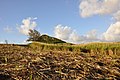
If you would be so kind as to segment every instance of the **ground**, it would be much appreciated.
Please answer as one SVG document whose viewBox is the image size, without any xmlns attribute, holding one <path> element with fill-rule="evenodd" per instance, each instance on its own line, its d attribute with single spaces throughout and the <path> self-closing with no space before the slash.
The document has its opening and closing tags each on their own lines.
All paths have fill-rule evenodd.
<svg viewBox="0 0 120 80">
<path fill-rule="evenodd" d="M 78 51 L 76 52 L 70 51 L 52 50 L 46 50 L 42 51 L 37 49 L 32 49 L 31 47 L 27 46 L 15 45 L 11 44 L 7 45 L 3 44 L 4 45 L 0 45 L 0 80 L 101 80 L 99 79 L 106 80 L 120 80 L 120 56 L 103 54 L 99 53 L 94 53 L 82 52 Z"/>
</svg>

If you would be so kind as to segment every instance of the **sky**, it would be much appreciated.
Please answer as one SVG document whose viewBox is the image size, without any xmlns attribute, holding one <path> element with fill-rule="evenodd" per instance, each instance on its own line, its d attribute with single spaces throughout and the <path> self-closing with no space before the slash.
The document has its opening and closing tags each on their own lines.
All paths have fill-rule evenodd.
<svg viewBox="0 0 120 80">
<path fill-rule="evenodd" d="M 34 29 L 38 30 L 41 34 L 47 34 L 54 37 L 61 39 L 68 42 L 79 43 L 89 42 L 112 41 L 120 41 L 120 0 L 0 0 L 0 43 L 4 43 L 6 39 L 9 43 L 21 43 L 25 42 L 28 38 L 29 29 Z"/>
</svg>

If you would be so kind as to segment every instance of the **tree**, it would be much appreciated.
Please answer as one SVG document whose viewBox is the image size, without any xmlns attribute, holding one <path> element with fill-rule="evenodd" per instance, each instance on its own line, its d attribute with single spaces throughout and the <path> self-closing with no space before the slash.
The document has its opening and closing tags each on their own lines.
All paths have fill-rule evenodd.
<svg viewBox="0 0 120 80">
<path fill-rule="evenodd" d="M 29 39 L 26 41 L 39 41 L 39 39 L 41 35 L 38 31 L 34 29 L 35 30 L 30 29 L 29 32 Z"/>
<path fill-rule="evenodd" d="M 8 44 L 8 42 L 9 41 L 5 40 L 5 43 Z"/>
<path fill-rule="evenodd" d="M 29 32 L 29 39 L 28 37 L 27 41 L 34 41 L 46 43 L 56 44 L 59 43 L 66 43 L 66 42 L 56 38 L 46 35 L 42 35 L 36 30 L 34 30 L 30 29 Z"/>
</svg>

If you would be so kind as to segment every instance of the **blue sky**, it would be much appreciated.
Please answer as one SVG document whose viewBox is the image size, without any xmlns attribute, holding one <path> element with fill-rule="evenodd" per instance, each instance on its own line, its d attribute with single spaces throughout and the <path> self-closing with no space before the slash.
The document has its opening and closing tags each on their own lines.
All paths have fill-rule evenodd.
<svg viewBox="0 0 120 80">
<path fill-rule="evenodd" d="M 80 13 L 80 9 L 83 10 L 85 10 L 79 6 L 86 1 L 87 3 L 87 0 L 1 0 L 0 3 L 0 33 L 1 31 L 0 38 L 0 42 L 4 42 L 4 40 L 8 40 L 8 42 L 13 43 L 21 43 L 27 39 L 29 37 L 25 35 L 20 33 L 21 32 L 17 29 L 24 23 L 22 23 L 23 19 L 34 18 L 38 18 L 33 21 L 35 21 L 37 25 L 35 28 L 36 29 L 42 34 L 49 34 L 49 35 L 57 37 L 64 40 L 61 36 L 63 36 L 61 35 L 55 34 L 56 25 L 60 27 L 56 29 L 61 29 L 59 28 L 64 27 L 62 28 L 63 30 L 66 25 L 70 30 L 69 35 L 75 32 L 79 39 L 82 35 L 86 40 L 86 33 L 91 31 L 92 30 L 96 30 L 98 35 L 102 36 L 100 35 L 104 33 L 105 33 L 111 24 L 112 23 L 114 23 L 111 16 L 114 16 L 110 14 L 109 13 L 104 15 L 103 13 L 101 16 L 101 13 L 95 13 L 97 14 L 92 13 L 88 16 L 86 17 L 82 15 L 82 10 Z M 98 2 L 94 3 L 94 2 L 89 3 L 94 5 L 100 2 Z M 67 41 L 76 42 L 71 40 L 70 40 L 64 39 Z M 84 6 L 88 7 L 91 5 L 85 5 Z M 79 42 L 82 40 L 78 39 L 77 42 Z M 64 33 L 64 30 L 63 31 L 62 33 Z M 85 14 L 84 11 L 83 14 Z M 90 12 L 89 10 L 88 13 Z M 99 39 L 94 39 L 97 40 Z M 95 1 L 97 0 L 93 0 Z M 98 9 L 97 7 L 96 9 Z M 64 35 L 66 34 L 62 34 Z M 88 37 L 87 39 L 89 39 Z"/>
</svg>

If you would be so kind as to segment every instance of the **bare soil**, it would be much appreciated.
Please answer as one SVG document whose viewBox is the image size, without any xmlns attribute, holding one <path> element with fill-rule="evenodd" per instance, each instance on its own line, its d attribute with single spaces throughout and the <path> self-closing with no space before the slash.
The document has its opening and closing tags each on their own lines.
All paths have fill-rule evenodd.
<svg viewBox="0 0 120 80">
<path fill-rule="evenodd" d="M 100 53 L 90 53 L 76 52 L 72 52 L 54 51 L 37 51 L 32 49 L 27 46 L 9 45 L 0 45 L 0 80 L 120 80 L 120 56 L 111 55 L 113 56 L 108 55 L 104 55 Z"/>
</svg>

